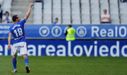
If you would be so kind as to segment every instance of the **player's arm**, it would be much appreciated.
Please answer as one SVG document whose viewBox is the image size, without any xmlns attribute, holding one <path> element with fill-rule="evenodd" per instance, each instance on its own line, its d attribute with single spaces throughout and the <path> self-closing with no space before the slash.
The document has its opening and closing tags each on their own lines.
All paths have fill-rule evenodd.
<svg viewBox="0 0 127 75">
<path fill-rule="evenodd" d="M 29 18 L 32 8 L 33 4 L 32 1 L 29 5 L 28 9 L 24 17 L 25 21 L 26 20 Z"/>
<path fill-rule="evenodd" d="M 11 46 L 11 33 L 9 31 L 8 38 L 8 47 L 10 50 Z"/>
<path fill-rule="evenodd" d="M 67 34 L 67 30 L 66 29 L 65 36 L 67 36 L 68 32 Z"/>
</svg>

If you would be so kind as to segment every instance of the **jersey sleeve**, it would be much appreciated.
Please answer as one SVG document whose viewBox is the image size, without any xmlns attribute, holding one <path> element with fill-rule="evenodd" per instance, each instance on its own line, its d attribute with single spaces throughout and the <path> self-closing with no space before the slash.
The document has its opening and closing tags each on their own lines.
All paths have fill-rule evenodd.
<svg viewBox="0 0 127 75">
<path fill-rule="evenodd" d="M 8 30 L 8 32 L 12 32 L 12 28 L 10 27 Z"/>
<path fill-rule="evenodd" d="M 20 21 L 20 25 L 24 26 L 24 25 L 26 22 L 26 20 L 24 19 Z"/>
</svg>

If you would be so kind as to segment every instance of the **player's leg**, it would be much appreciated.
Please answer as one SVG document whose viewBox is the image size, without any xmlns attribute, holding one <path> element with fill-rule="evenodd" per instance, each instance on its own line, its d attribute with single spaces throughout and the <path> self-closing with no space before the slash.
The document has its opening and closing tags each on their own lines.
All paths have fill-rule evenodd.
<svg viewBox="0 0 127 75">
<path fill-rule="evenodd" d="M 30 71 L 29 66 L 29 61 L 27 53 L 27 49 L 26 42 L 22 42 L 21 44 L 22 48 L 20 50 L 21 56 L 22 54 L 24 58 L 25 68 L 27 73 L 31 72 Z"/>
<path fill-rule="evenodd" d="M 13 71 L 11 72 L 15 72 L 13 73 L 17 72 L 17 50 L 15 45 L 13 45 L 12 50 L 12 59 Z"/>
<path fill-rule="evenodd" d="M 26 53 L 24 56 L 23 54 L 25 65 L 26 73 L 30 73 L 29 63 L 28 56 Z"/>
<path fill-rule="evenodd" d="M 17 55 L 13 55 L 15 56 L 12 56 L 12 60 L 13 70 L 14 73 L 17 72 Z"/>
</svg>

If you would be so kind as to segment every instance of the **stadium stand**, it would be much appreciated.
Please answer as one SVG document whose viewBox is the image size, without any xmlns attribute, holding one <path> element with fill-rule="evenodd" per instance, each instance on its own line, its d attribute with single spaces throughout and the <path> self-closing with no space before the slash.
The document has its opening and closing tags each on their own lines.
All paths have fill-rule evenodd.
<svg viewBox="0 0 127 75">
<path fill-rule="evenodd" d="M 72 24 L 81 24 L 80 19 L 80 4 L 79 0 L 71 0 L 71 4 L 72 12 Z"/>
<path fill-rule="evenodd" d="M 12 2 L 12 6 L 11 11 L 12 15 L 17 14 L 19 15 L 19 17 L 23 18 L 24 16 L 29 3 L 29 0 L 13 0 Z M 32 10 L 32 14 L 28 20 L 27 24 L 28 23 L 33 23 L 33 12 Z M 8 1 L 9 0 L 7 0 L 7 1 Z"/>
<path fill-rule="evenodd" d="M 127 2 L 127 0 L 119 0 L 122 2 Z"/>
<path fill-rule="evenodd" d="M 71 24 L 71 12 L 70 14 L 71 10 L 70 5 L 70 0 L 62 0 L 62 23 L 65 24 Z"/>
<path fill-rule="evenodd" d="M 107 9 L 108 11 L 108 13 L 110 13 L 109 10 L 109 5 L 108 1 L 110 0 L 100 0 L 100 6 L 101 14 L 102 14 L 104 9 Z"/>
<path fill-rule="evenodd" d="M 61 0 L 53 0 L 53 10 L 52 8 L 53 12 L 53 14 L 52 12 L 53 16 L 52 19 L 53 17 L 53 21 L 52 24 L 54 22 L 56 17 L 59 19 L 59 22 L 57 22 L 61 24 L 61 12 L 62 14 L 61 9 Z"/>
<path fill-rule="evenodd" d="M 44 0 L 35 0 L 35 2 L 42 2 Z"/>
<path fill-rule="evenodd" d="M 81 0 L 81 24 L 90 24 L 91 23 L 90 16 L 90 2 L 89 1 L 91 0 Z"/>
<path fill-rule="evenodd" d="M 100 8 L 99 4 L 99 0 L 91 0 L 90 4 L 91 8 L 90 7 L 91 11 L 91 16 L 92 24 L 100 24 L 100 9 L 98 8 Z"/>
<path fill-rule="evenodd" d="M 12 0 L 3 0 L 3 3 L 2 8 L 4 13 L 6 11 L 11 12 L 11 10 L 12 6 L 11 8 L 12 4 L 11 6 Z"/>
<path fill-rule="evenodd" d="M 109 9 L 111 15 L 112 23 L 113 24 L 120 24 L 120 14 L 119 10 L 120 12 L 119 8 L 119 4 L 118 0 L 109 0 L 109 7 L 110 11 Z"/>
<path fill-rule="evenodd" d="M 43 15 L 43 23 L 46 24 L 51 24 L 52 20 L 52 0 L 44 0 L 44 4 Z"/>
<path fill-rule="evenodd" d="M 33 18 L 33 23 L 36 24 L 42 24 L 42 3 L 38 2 L 35 2 L 34 5 Z"/>
<path fill-rule="evenodd" d="M 35 0 L 36 2 L 34 3 L 38 3 L 41 5 L 35 4 L 36 7 L 33 8 L 34 10 L 29 20 L 28 19 L 28 23 L 38 23 L 49 24 L 53 23 L 56 17 L 58 17 L 60 25 L 61 24 L 100 24 L 100 19 L 103 9 L 107 9 L 109 14 L 111 15 L 111 23 L 114 24 L 126 24 L 127 22 L 127 8 L 127 2 L 122 0 L 123 1 L 119 0 Z M 28 6 L 29 0 L 0 0 L 1 5 L 2 4 L 3 11 L 9 11 L 12 15 L 17 13 L 21 16 L 19 17 L 23 17 L 27 6 Z M 38 17 L 39 21 L 37 19 Z"/>
<path fill-rule="evenodd" d="M 127 8 L 126 10 L 127 6 L 127 3 L 123 3 L 119 2 L 120 7 L 119 5 L 120 11 L 120 16 L 121 24 L 127 24 Z"/>
<path fill-rule="evenodd" d="M 4 4 L 3 3 L 3 0 L 0 0 L 0 5 Z"/>
</svg>

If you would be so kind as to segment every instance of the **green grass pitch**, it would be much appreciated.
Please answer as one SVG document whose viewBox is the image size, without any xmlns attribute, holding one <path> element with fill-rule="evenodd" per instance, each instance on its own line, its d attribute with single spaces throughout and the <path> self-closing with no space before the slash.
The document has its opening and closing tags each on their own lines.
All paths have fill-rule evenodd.
<svg viewBox="0 0 127 75">
<path fill-rule="evenodd" d="M 18 57 L 18 72 L 15 74 L 11 73 L 12 67 L 11 62 L 11 58 L 10 56 L 4 57 L 6 56 L 0 56 L 0 75 L 127 75 L 127 58 L 122 57 L 120 58 L 104 57 L 95 57 L 97 58 L 93 57 L 29 57 L 30 61 L 31 74 L 30 72 L 30 74 L 26 74 L 25 71 L 24 66 L 24 62 L 22 57 Z"/>
</svg>

